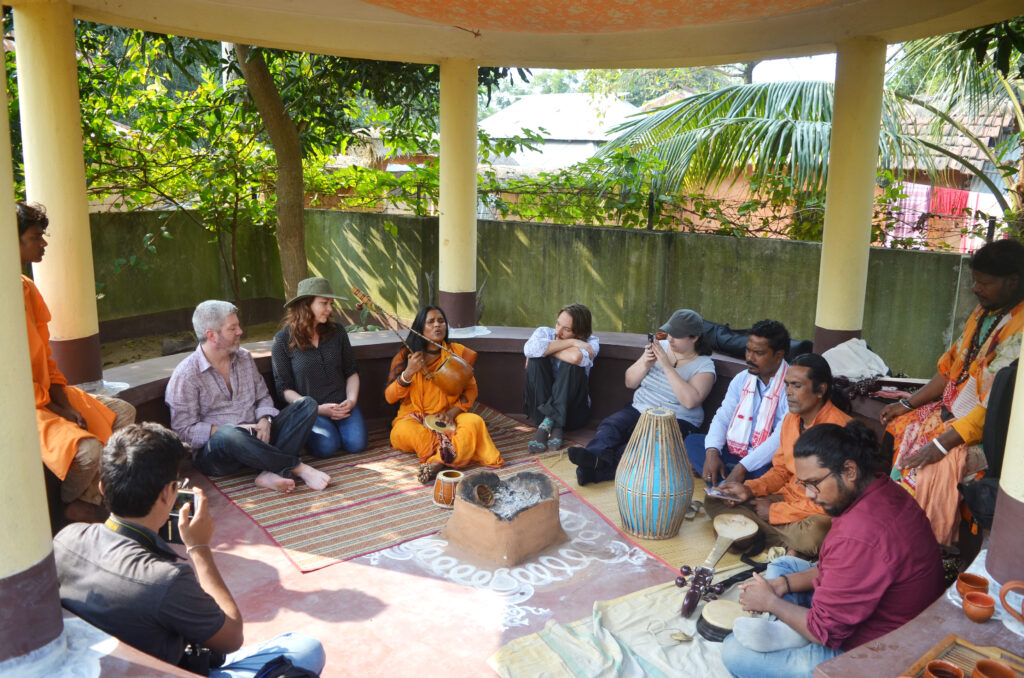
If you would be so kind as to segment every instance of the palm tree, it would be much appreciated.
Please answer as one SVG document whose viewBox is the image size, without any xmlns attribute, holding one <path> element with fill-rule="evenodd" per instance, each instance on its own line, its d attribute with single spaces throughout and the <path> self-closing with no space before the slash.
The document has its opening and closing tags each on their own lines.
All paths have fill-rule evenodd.
<svg viewBox="0 0 1024 678">
<path fill-rule="evenodd" d="M 685 189 L 700 189 L 736 179 L 743 168 L 752 167 L 752 182 L 758 183 L 770 174 L 787 174 L 799 190 L 822 190 L 826 183 L 834 88 L 830 82 L 799 81 L 738 85 L 696 95 L 639 116 L 615 128 L 621 134 L 601 150 L 603 156 L 622 148 L 651 154 L 665 164 L 665 171 L 653 181 L 652 190 L 671 195 Z M 935 154 L 947 156 L 978 177 L 996 197 L 1005 212 L 1013 211 L 997 184 L 971 161 L 941 146 L 926 128 L 917 128 L 914 106 L 921 106 L 968 137 L 996 167 L 1000 167 L 999 157 L 952 116 L 950 107 L 889 88 L 884 92 L 879 147 L 879 165 L 899 176 L 907 166 L 921 167 L 936 176 Z M 969 90 L 951 83 L 946 89 L 961 94 Z M 940 50 L 944 55 L 954 51 L 947 48 Z M 1020 96 L 1016 96 L 1018 113 L 1020 109 Z"/>
</svg>

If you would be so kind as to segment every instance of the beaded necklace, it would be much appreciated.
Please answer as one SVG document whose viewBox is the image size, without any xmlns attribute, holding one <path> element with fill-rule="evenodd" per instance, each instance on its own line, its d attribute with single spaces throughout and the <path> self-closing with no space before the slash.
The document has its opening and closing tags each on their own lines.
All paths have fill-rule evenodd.
<svg viewBox="0 0 1024 678">
<path fill-rule="evenodd" d="M 954 382 L 957 387 L 963 384 L 969 377 L 970 367 L 976 358 L 979 351 L 999 325 L 1002 319 L 1010 309 L 1009 305 L 995 313 L 991 312 L 986 312 L 979 320 L 972 336 L 967 355 L 965 357 L 960 373 Z M 981 336 L 981 331 L 986 319 L 994 315 L 994 317 L 983 337 Z"/>
</svg>

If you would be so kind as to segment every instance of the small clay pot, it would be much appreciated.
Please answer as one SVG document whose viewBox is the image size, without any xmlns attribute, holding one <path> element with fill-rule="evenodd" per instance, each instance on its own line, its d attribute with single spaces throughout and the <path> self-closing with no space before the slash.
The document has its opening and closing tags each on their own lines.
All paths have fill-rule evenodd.
<svg viewBox="0 0 1024 678">
<path fill-rule="evenodd" d="M 985 578 L 981 576 L 967 573 L 963 573 L 958 576 L 956 586 L 957 591 L 963 596 L 967 593 L 973 591 L 986 594 L 988 593 L 989 581 Z"/>
<path fill-rule="evenodd" d="M 925 678 L 964 678 L 964 673 L 961 668 L 949 662 L 941 660 L 935 660 L 927 664 L 924 674 Z"/>
<path fill-rule="evenodd" d="M 964 595 L 963 605 L 963 609 L 968 618 L 973 622 L 980 623 L 985 622 L 993 616 L 995 602 L 993 598 L 985 594 L 976 592 L 969 592 Z"/>
<path fill-rule="evenodd" d="M 1016 678 L 1016 672 L 1008 665 L 994 660 L 984 659 L 977 662 L 971 678 Z"/>
<path fill-rule="evenodd" d="M 1015 610 L 1008 604 L 1006 599 L 1008 594 L 1014 591 L 1024 591 L 1024 581 L 1015 580 L 1007 583 L 1002 587 L 1000 594 L 1000 600 L 1005 610 L 1019 621 L 1024 622 L 1024 604 L 1022 604 L 1020 611 Z"/>
</svg>

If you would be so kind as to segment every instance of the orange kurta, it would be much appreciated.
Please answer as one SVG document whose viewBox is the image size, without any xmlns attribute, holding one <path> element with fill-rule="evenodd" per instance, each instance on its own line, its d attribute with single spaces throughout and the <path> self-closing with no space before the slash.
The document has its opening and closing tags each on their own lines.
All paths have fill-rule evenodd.
<svg viewBox="0 0 1024 678">
<path fill-rule="evenodd" d="M 821 507 L 808 499 L 803 489 L 796 484 L 795 463 L 793 452 L 795 443 L 800 434 L 799 424 L 801 416 L 791 413 L 783 419 L 779 447 L 772 459 L 772 468 L 759 478 L 746 481 L 745 485 L 757 496 L 777 494 L 782 496 L 784 500 L 770 504 L 769 522 L 776 525 L 796 522 L 813 515 L 825 513 Z M 812 426 L 825 423 L 830 423 L 844 426 L 852 418 L 827 401 L 825 406 L 820 410 L 812 422 Z"/>
<path fill-rule="evenodd" d="M 48 323 L 51 318 L 50 312 L 32 280 L 23 275 L 22 280 L 30 359 L 32 369 L 37 421 L 43 463 L 63 481 L 77 451 L 79 441 L 86 438 L 95 437 L 105 444 L 111 434 L 115 413 L 81 390 L 67 385 L 67 381 L 56 365 L 49 343 Z M 86 420 L 88 431 L 47 409 L 50 402 L 50 387 L 54 384 L 63 385 L 70 403 Z"/>
<path fill-rule="evenodd" d="M 448 466 L 460 468 L 475 462 L 494 467 L 502 467 L 504 463 L 498 450 L 491 439 L 482 418 L 468 411 L 475 402 L 478 391 L 475 377 L 471 378 L 461 393 L 453 396 L 444 392 L 421 372 L 414 374 L 410 387 L 402 386 L 397 378 L 407 361 L 408 352 L 403 348 L 391 362 L 390 381 L 384 393 L 388 403 L 400 402 L 399 411 L 392 424 L 391 443 L 395 449 L 415 452 L 422 463 L 442 463 L 439 447 L 439 435 L 424 426 L 416 416 L 443 413 L 455 406 L 463 412 L 455 418 L 455 433 L 450 437 L 456 458 Z M 458 343 L 450 343 L 447 348 L 472 365 L 477 357 L 475 352 Z M 445 357 L 443 353 L 426 366 L 428 370 L 436 370 Z"/>
</svg>

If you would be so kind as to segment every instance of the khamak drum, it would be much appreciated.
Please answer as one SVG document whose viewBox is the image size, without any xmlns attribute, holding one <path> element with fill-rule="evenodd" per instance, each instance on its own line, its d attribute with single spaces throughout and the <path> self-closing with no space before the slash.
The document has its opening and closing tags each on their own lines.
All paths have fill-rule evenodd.
<svg viewBox="0 0 1024 678">
<path fill-rule="evenodd" d="M 667 539 L 677 535 L 684 516 L 690 505 L 693 491 L 693 480 L 681 433 L 674 412 L 665 408 L 650 408 L 642 414 L 626 447 L 616 473 L 616 493 L 624 531 L 639 537 L 649 539 Z"/>
<path fill-rule="evenodd" d="M 450 469 L 439 472 L 435 478 L 433 501 L 437 505 L 443 508 L 452 508 L 455 498 L 456 489 L 458 484 L 462 479 L 464 475 L 462 472 Z"/>
<path fill-rule="evenodd" d="M 749 616 L 738 602 L 727 600 L 714 600 L 705 604 L 697 621 L 696 627 L 699 634 L 708 641 L 715 642 L 721 642 L 731 633 L 736 619 L 742 616 Z"/>
</svg>

